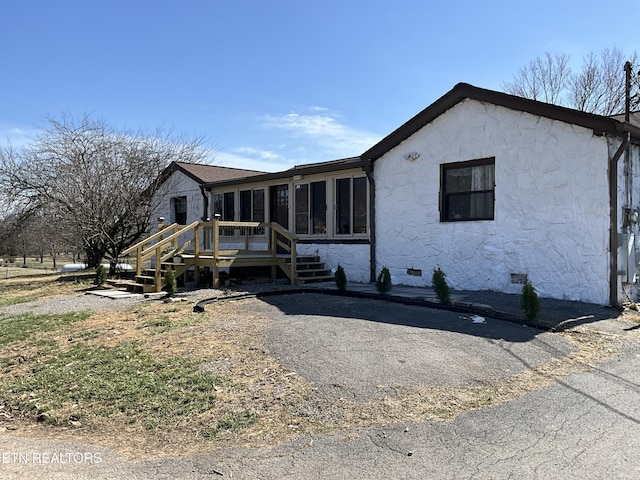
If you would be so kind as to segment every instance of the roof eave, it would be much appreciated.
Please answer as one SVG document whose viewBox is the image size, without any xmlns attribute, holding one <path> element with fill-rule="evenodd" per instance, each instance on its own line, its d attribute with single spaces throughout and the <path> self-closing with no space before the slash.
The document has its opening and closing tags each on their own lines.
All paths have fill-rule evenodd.
<svg viewBox="0 0 640 480">
<path fill-rule="evenodd" d="M 359 157 L 352 157 L 353 161 L 337 164 L 333 162 L 328 162 L 305 167 L 304 165 L 295 167 L 284 171 L 227 180 L 204 183 L 204 189 L 209 189 L 216 187 L 230 186 L 249 183 L 256 183 L 267 182 L 280 179 L 292 178 L 298 175 L 305 175 L 320 174 L 335 171 L 341 171 L 356 168 L 362 168 L 366 163 Z"/>
<path fill-rule="evenodd" d="M 455 87 L 368 150 L 362 154 L 362 158 L 368 160 L 376 160 L 464 99 L 471 99 L 554 119 L 560 121 L 585 127 L 593 130 L 594 134 L 599 135 L 616 132 L 619 121 L 611 118 L 584 112 L 491 90 L 482 89 L 466 83 L 459 83 Z"/>
</svg>

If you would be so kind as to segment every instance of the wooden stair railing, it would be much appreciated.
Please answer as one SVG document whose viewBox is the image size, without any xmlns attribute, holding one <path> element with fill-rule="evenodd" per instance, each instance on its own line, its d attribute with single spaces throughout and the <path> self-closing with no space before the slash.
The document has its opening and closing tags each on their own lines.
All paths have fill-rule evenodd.
<svg viewBox="0 0 640 480">
<path fill-rule="evenodd" d="M 203 264 L 212 266 L 214 288 L 219 286 L 219 272 L 218 261 L 223 257 L 231 257 L 241 254 L 257 254 L 268 255 L 272 258 L 271 269 L 272 278 L 276 278 L 276 268 L 280 267 L 293 284 L 297 284 L 297 236 L 277 223 L 220 221 L 216 218 L 210 221 L 198 221 L 186 226 L 181 226 L 175 223 L 165 227 L 146 239 L 124 250 L 121 255 L 126 255 L 136 251 L 136 277 L 142 276 L 142 264 L 152 258 L 156 259 L 153 271 L 154 291 L 159 292 L 162 287 L 162 265 L 172 257 L 181 256 L 188 247 L 193 247 L 193 255 L 184 271 L 193 265 L 196 270 L 196 278 L 199 278 L 200 269 Z M 244 232 L 244 250 L 221 250 L 221 229 L 238 229 Z M 268 250 L 251 250 L 249 241 L 251 229 L 265 229 L 265 239 L 270 239 Z M 193 238 L 180 246 L 178 241 L 179 237 L 193 231 Z M 238 236 L 232 237 L 237 240 Z M 204 262 L 205 256 L 208 261 Z"/>
</svg>

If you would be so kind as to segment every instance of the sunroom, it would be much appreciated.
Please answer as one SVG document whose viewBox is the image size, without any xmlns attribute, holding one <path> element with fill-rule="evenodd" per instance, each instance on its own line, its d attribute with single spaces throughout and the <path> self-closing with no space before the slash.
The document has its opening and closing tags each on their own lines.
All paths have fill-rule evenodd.
<svg viewBox="0 0 640 480">
<path fill-rule="evenodd" d="M 204 186 L 209 193 L 211 218 L 218 218 L 224 222 L 244 222 L 277 223 L 296 237 L 298 255 L 313 255 L 320 258 L 329 269 L 334 269 L 340 263 L 353 281 L 369 282 L 370 236 L 370 208 L 371 184 L 366 172 L 365 163 L 358 157 L 298 166 L 282 172 L 269 173 L 248 178 L 214 182 Z M 220 228 L 220 242 L 225 248 L 255 250 L 269 247 L 270 237 L 262 226 L 245 227 L 234 225 Z"/>
</svg>

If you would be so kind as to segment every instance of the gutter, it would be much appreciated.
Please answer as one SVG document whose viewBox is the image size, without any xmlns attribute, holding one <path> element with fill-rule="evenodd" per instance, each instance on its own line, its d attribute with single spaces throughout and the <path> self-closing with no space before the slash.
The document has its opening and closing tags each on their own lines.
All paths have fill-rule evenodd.
<svg viewBox="0 0 640 480">
<path fill-rule="evenodd" d="M 365 171 L 369 184 L 369 202 L 370 246 L 370 282 L 372 283 L 376 281 L 376 219 L 375 203 L 376 193 L 375 182 L 373 174 L 373 160 L 368 160 L 363 169 Z"/>
<path fill-rule="evenodd" d="M 626 131 L 621 144 L 613 157 L 609 159 L 608 166 L 610 209 L 610 253 L 609 304 L 613 307 L 620 309 L 621 307 L 618 301 L 618 234 L 617 230 L 618 216 L 618 199 L 617 195 L 618 183 L 618 168 L 617 170 L 618 161 L 622 155 L 627 149 L 630 143 L 631 133 Z"/>
</svg>

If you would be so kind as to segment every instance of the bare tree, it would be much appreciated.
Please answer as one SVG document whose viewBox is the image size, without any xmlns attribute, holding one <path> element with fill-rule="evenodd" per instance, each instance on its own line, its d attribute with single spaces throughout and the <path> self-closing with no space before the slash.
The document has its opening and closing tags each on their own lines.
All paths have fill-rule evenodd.
<svg viewBox="0 0 640 480">
<path fill-rule="evenodd" d="M 570 80 L 570 70 L 568 66 L 570 57 L 565 54 L 557 54 L 553 55 L 547 51 L 543 57 L 538 57 L 528 65 L 520 69 L 514 77 L 513 81 L 503 83 L 503 88 L 507 93 L 548 103 L 559 103 L 563 92 L 567 87 Z"/>
<path fill-rule="evenodd" d="M 548 51 L 543 59 L 539 57 L 516 73 L 512 82 L 505 82 L 502 86 L 507 93 L 565 106 L 587 112 L 603 115 L 612 115 L 623 111 L 625 100 L 625 75 L 624 71 L 625 57 L 620 49 L 604 49 L 599 55 L 592 52 L 583 59 L 582 67 L 579 72 L 573 72 L 569 66 L 570 56 L 563 54 L 551 55 Z M 634 52 L 628 59 L 634 63 L 638 55 Z"/>
<path fill-rule="evenodd" d="M 136 242 L 147 232 L 154 194 L 161 180 L 160 174 L 171 161 L 183 161 L 196 162 L 204 158 L 205 150 L 201 147 L 202 139 L 175 138 L 161 129 L 149 134 L 116 131 L 100 121 L 84 116 L 80 121 L 65 116 L 60 120 L 48 119 L 49 126 L 32 144 L 18 152 L 9 148 L 0 150 L 0 186 L 5 194 L 29 209 L 53 212 L 51 217 L 62 231 L 66 231 L 79 239 L 90 267 L 96 266 L 106 257 L 113 267 L 117 262 L 120 252 Z"/>
<path fill-rule="evenodd" d="M 569 87 L 568 105 L 579 110 L 606 115 L 613 115 L 623 111 L 625 104 L 625 85 L 624 64 L 628 60 L 633 63 L 638 59 L 635 52 L 629 59 L 625 59 L 622 51 L 615 48 L 612 50 L 606 49 L 598 56 L 592 52 L 585 58 L 580 72 L 572 75 Z"/>
</svg>

